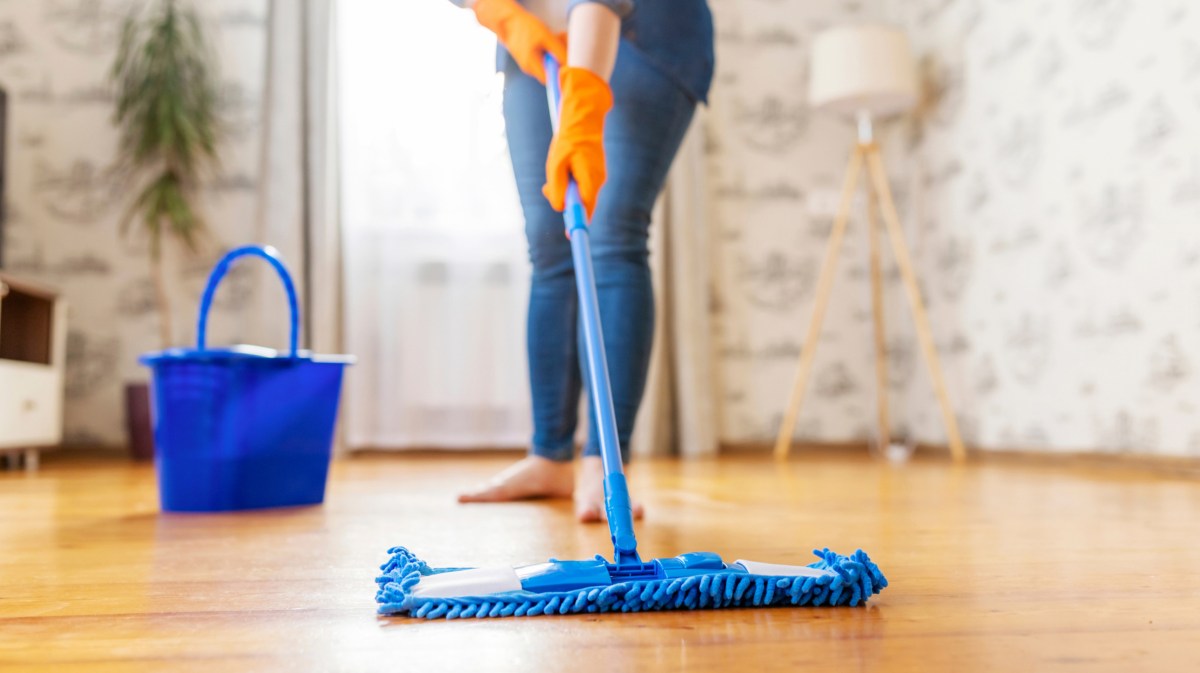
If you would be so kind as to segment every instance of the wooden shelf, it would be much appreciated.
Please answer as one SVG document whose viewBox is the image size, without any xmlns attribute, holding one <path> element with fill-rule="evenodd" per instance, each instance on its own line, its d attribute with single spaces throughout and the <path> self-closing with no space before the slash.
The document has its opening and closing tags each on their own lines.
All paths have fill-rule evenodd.
<svg viewBox="0 0 1200 673">
<path fill-rule="evenodd" d="M 27 469 L 36 469 L 39 449 L 54 446 L 61 443 L 65 348 L 66 305 L 53 290 L 0 272 L 0 382 L 0 454 L 23 453 Z"/>
<path fill-rule="evenodd" d="M 55 293 L 45 289 L 0 273 L 0 359 L 48 365 L 52 364 Z"/>
</svg>

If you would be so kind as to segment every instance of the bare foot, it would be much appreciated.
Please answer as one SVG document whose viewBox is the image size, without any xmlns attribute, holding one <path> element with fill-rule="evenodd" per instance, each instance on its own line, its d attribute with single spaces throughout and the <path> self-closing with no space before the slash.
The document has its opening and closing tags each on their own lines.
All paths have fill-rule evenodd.
<svg viewBox="0 0 1200 673">
<path fill-rule="evenodd" d="M 504 470 L 474 490 L 463 493 L 458 496 L 458 502 L 463 503 L 488 502 L 500 502 L 539 498 L 570 498 L 573 492 L 573 467 L 571 462 L 558 462 L 533 455 L 529 455 Z"/>
<path fill-rule="evenodd" d="M 590 523 L 605 521 L 607 517 L 604 499 L 604 490 L 603 481 L 604 475 L 602 458 L 596 456 L 586 456 L 581 459 L 581 464 L 577 479 L 577 485 L 575 489 L 575 511 L 579 522 Z M 633 515 L 636 520 L 644 517 L 644 507 L 635 500 L 632 504 Z"/>
</svg>

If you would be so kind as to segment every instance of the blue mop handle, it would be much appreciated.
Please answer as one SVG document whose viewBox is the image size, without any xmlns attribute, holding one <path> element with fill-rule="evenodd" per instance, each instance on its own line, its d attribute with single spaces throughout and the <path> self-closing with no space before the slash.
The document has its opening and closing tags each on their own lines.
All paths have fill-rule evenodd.
<svg viewBox="0 0 1200 673">
<path fill-rule="evenodd" d="M 633 526 L 632 508 L 622 463 L 599 311 L 590 246 L 587 215 L 575 181 L 572 177 L 568 183 L 564 214 L 566 231 L 571 243 L 583 328 L 590 384 L 590 395 L 596 416 L 605 475 L 604 483 L 607 515 L 614 548 L 614 562 L 618 565 L 641 562 L 636 550 L 637 544 Z M 557 131 L 561 96 L 558 63 L 549 53 L 544 57 L 547 80 L 547 92 L 552 124 Z"/>
</svg>

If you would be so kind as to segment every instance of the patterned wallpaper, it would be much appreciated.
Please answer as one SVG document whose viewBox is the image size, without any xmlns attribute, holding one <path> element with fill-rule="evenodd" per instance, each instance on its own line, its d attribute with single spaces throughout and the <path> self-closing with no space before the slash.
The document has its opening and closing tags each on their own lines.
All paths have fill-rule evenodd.
<svg viewBox="0 0 1200 673">
<path fill-rule="evenodd" d="M 953 349 L 951 385 L 974 441 L 986 446 L 1200 455 L 1200 92 L 1200 6 L 1190 0 L 1072 0 L 1068 2 L 890 1 L 891 16 L 909 27 L 932 87 L 923 125 L 895 138 L 910 158 L 901 167 L 913 199 L 907 211 L 943 347 Z M 917 437 L 938 436 L 936 415 L 912 406 L 927 391 L 915 385 L 903 391 Z"/>
<path fill-rule="evenodd" d="M 918 123 L 895 123 L 883 134 L 895 191 L 929 305 L 934 330 L 967 442 L 985 447 L 1200 455 L 1200 153 L 1200 7 L 1187 0 L 1084 0 L 1029 2 L 966 0 L 881 0 L 869 3 L 746 0 L 713 2 L 720 26 L 718 87 L 708 130 L 719 242 L 716 316 L 721 342 L 723 434 L 728 441 L 770 440 L 790 386 L 846 149 L 854 134 L 849 125 L 805 111 L 806 53 L 814 30 L 833 21 L 882 16 L 906 25 L 914 39 L 928 92 Z M 828 441 L 867 437 L 873 420 L 874 394 L 865 238 L 861 216 L 852 224 L 798 436 Z M 916 440 L 943 442 L 944 434 L 892 265 L 887 303 L 895 430 Z"/>
<path fill-rule="evenodd" d="M 69 316 L 66 429 L 68 443 L 86 445 L 123 444 L 122 382 L 148 377 L 135 361 L 140 353 L 160 347 L 144 238 L 120 236 L 118 221 L 127 204 L 109 174 L 118 136 L 110 123 L 113 100 L 105 82 L 120 22 L 130 2 L 121 0 L 0 0 L 0 85 L 8 91 L 10 105 L 5 269 L 62 289 L 70 304 Z M 224 114 L 229 136 L 223 151 L 223 171 L 205 185 L 202 208 L 212 228 L 212 243 L 200 258 L 188 258 L 173 250 L 170 280 L 176 342 L 191 343 L 197 300 L 210 267 L 223 245 L 244 240 L 257 208 L 258 127 L 267 0 L 205 0 L 201 6 L 222 61 Z M 234 269 L 213 316 L 213 340 L 246 340 L 253 287 L 251 275 Z"/>
<path fill-rule="evenodd" d="M 773 439 L 793 378 L 825 244 L 832 221 L 854 130 L 847 123 L 810 113 L 807 101 L 807 61 L 813 35 L 833 22 L 857 20 L 868 14 L 863 2 L 828 0 L 711 0 L 717 26 L 718 65 L 710 113 L 705 117 L 715 246 L 713 313 L 717 331 L 722 437 L 726 442 L 755 442 Z M 797 429 L 797 437 L 834 441 L 866 438 L 874 415 L 874 382 L 865 228 L 856 224 L 848 233 L 805 407 Z M 898 386 L 907 380 L 911 370 L 911 355 L 898 347 L 893 356 Z"/>
</svg>

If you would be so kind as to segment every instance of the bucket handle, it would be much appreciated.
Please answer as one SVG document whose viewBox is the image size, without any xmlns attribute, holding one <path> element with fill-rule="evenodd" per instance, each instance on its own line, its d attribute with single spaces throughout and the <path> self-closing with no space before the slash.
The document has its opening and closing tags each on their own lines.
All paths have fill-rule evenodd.
<svg viewBox="0 0 1200 673">
<path fill-rule="evenodd" d="M 249 245 L 234 249 L 222 257 L 211 273 L 202 297 L 197 328 L 197 348 L 202 351 L 206 349 L 206 335 L 209 311 L 217 288 L 233 261 L 244 256 L 255 256 L 266 260 L 275 270 L 283 283 L 287 296 L 290 313 L 290 332 L 289 343 L 290 357 L 294 358 L 298 357 L 299 309 L 295 287 L 291 276 L 278 255 L 278 251 L 272 246 Z"/>
</svg>

